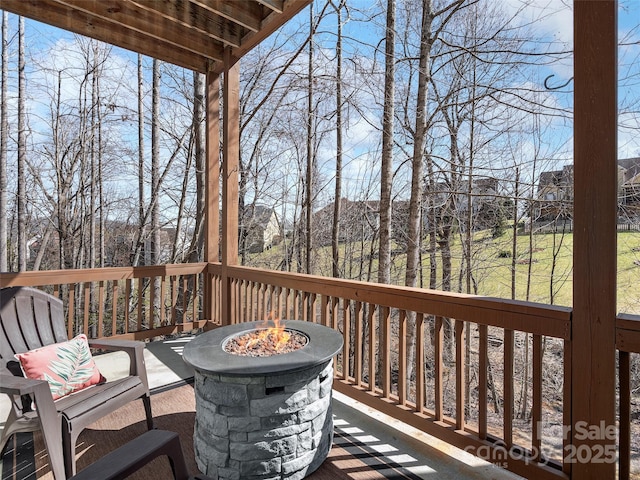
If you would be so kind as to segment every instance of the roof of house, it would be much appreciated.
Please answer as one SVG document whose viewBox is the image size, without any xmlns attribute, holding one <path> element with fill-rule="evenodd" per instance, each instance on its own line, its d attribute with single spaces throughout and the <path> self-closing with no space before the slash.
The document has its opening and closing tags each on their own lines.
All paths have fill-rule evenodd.
<svg viewBox="0 0 640 480">
<path fill-rule="evenodd" d="M 245 207 L 243 216 L 245 225 L 250 225 L 255 226 L 259 225 L 265 227 L 270 221 L 272 217 L 275 213 L 274 209 L 266 206 L 260 205 L 249 205 Z"/>
</svg>

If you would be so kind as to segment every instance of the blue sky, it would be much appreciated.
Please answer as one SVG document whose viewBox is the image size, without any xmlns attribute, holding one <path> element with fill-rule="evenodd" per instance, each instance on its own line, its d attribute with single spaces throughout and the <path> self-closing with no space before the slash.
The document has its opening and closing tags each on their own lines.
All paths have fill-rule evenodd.
<svg viewBox="0 0 640 480">
<path fill-rule="evenodd" d="M 640 97 L 640 79 L 639 75 L 640 53 L 640 0 L 620 0 L 619 17 L 620 32 L 618 37 L 622 43 L 619 53 L 619 73 L 622 80 L 619 96 L 621 104 L 636 101 L 636 109 L 621 112 L 619 138 L 619 156 L 623 158 L 640 155 L 640 113 L 637 104 Z M 523 20 L 534 21 L 536 30 L 551 41 L 570 50 L 572 39 L 572 17 L 570 0 L 527 0 L 527 8 L 519 14 Z M 351 126 L 349 134 L 352 141 L 353 177 L 357 179 L 374 159 L 365 154 L 374 148 L 367 143 L 372 127 L 363 121 Z M 58 42 L 64 43 L 72 41 L 73 34 L 39 23 L 27 20 L 27 43 L 29 52 L 36 52 Z M 350 21 L 345 26 L 345 33 L 366 43 L 376 43 L 380 35 L 380 27 L 385 18 L 380 13 L 373 19 L 374 25 L 358 21 Z M 546 75 L 555 74 L 550 83 L 557 85 L 569 80 L 572 75 L 572 65 L 566 62 L 550 67 L 541 67 L 534 82 L 541 83 Z M 373 2 L 369 0 L 348 0 L 349 7 L 354 11 L 373 12 Z M 554 94 L 558 103 L 570 106 L 572 100 L 571 93 L 571 83 L 569 86 Z M 524 0 L 502 0 L 500 4 L 506 12 L 514 12 L 525 4 Z M 293 23 L 306 23 L 308 19 L 308 10 L 305 9 Z M 328 18 L 320 29 L 332 30 L 334 19 Z M 124 57 L 132 58 L 132 54 L 116 47 L 113 51 Z M 11 26 L 10 31 L 15 33 L 17 21 L 15 15 L 10 15 Z M 565 124 L 557 128 L 570 130 L 571 125 Z M 325 47 L 330 48 L 333 44 L 329 39 Z M 358 43 L 351 43 L 353 49 L 358 48 Z M 564 160 L 570 161 L 570 151 Z M 331 156 L 333 152 L 327 151 L 327 157 Z"/>
</svg>

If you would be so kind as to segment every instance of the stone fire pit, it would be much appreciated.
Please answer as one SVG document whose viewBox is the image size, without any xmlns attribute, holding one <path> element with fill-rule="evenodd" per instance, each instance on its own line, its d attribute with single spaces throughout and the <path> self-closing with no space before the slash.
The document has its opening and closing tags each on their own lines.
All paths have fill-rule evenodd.
<svg viewBox="0 0 640 480">
<path fill-rule="evenodd" d="M 241 356 L 228 353 L 223 349 L 229 339 L 265 326 L 263 322 L 242 323 L 218 328 L 197 337 L 184 348 L 183 359 L 195 369 L 196 415 L 194 437 L 195 456 L 199 469 L 205 474 L 221 480 L 256 479 L 301 479 L 317 469 L 327 456 L 333 442 L 333 424 L 331 406 L 331 397 L 333 377 L 333 357 L 342 347 L 343 339 L 339 332 L 319 324 L 293 320 L 284 320 L 280 322 L 287 330 L 305 335 L 308 340 L 305 346 L 293 352 L 262 357 Z"/>
</svg>

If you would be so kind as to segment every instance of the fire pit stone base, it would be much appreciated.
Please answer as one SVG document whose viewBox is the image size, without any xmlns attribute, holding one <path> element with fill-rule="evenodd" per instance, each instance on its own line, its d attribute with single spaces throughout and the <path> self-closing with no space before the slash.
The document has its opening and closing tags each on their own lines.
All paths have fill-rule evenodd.
<svg viewBox="0 0 640 480">
<path fill-rule="evenodd" d="M 200 471 L 219 480 L 261 479 L 280 479 L 293 480 L 302 479 L 318 468 L 325 459 L 331 447 L 333 438 L 333 424 L 331 406 L 331 397 L 333 377 L 333 359 L 321 364 L 291 372 L 272 375 L 240 376 L 200 372 L 195 381 L 196 411 L 196 424 L 194 436 L 195 455 Z"/>
</svg>

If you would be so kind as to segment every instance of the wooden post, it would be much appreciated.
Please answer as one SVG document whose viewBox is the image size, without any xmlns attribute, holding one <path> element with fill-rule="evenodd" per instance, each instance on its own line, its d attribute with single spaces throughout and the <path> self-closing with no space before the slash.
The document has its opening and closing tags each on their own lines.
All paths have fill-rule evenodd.
<svg viewBox="0 0 640 480">
<path fill-rule="evenodd" d="M 219 74 L 210 72 L 206 76 L 206 99 L 207 104 L 206 123 L 206 144 L 207 156 L 206 160 L 205 223 L 205 239 L 204 258 L 205 262 L 220 262 L 220 216 L 219 212 L 220 190 L 220 123 L 219 119 L 220 107 Z M 204 287 L 203 312 L 205 319 L 214 321 L 214 289 L 210 277 L 206 276 Z"/>
<path fill-rule="evenodd" d="M 222 173 L 223 177 L 222 186 L 222 315 L 222 325 L 229 324 L 234 316 L 235 307 L 231 301 L 231 284 L 228 274 L 228 266 L 238 264 L 238 223 L 239 187 L 238 183 L 239 157 L 239 64 L 231 55 L 231 50 L 227 48 L 224 55 L 223 90 L 223 143 L 222 147 L 223 155 Z"/>
<path fill-rule="evenodd" d="M 571 446 L 564 454 L 565 462 L 571 463 L 571 477 L 582 479 L 614 478 L 616 469 L 615 385 L 616 260 L 617 167 L 617 0 L 574 0 L 574 9 L 574 263 L 573 292 L 571 402 Z"/>
</svg>

